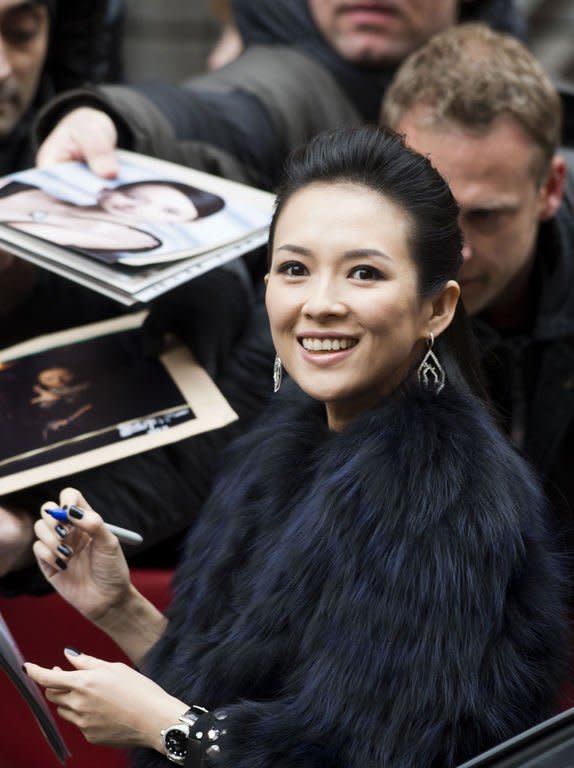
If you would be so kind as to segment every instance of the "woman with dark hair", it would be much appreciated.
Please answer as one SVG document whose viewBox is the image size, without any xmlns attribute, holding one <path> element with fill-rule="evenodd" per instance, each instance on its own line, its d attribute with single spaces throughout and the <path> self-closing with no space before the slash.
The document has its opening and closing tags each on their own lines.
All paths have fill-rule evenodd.
<svg viewBox="0 0 574 768">
<path fill-rule="evenodd" d="M 117 642 L 144 673 L 66 649 L 73 671 L 25 665 L 64 718 L 78 725 L 90 741 L 136 747 L 136 766 L 217 764 L 223 768 L 357 767 L 448 768 L 552 714 L 566 650 L 560 578 L 544 526 L 544 500 L 532 472 L 499 433 L 479 397 L 463 322 L 455 335 L 450 330 L 460 320 L 456 277 L 462 254 L 456 202 L 428 160 L 406 149 L 399 137 L 365 128 L 319 136 L 293 157 L 279 195 L 270 235 L 266 301 L 276 350 L 275 389 L 280 389 L 283 364 L 290 376 L 261 422 L 230 449 L 207 505 L 190 537 L 176 580 L 175 598 L 166 619 L 133 589 L 119 545 L 77 490 L 63 490 L 59 503 L 68 510 L 68 524 L 55 523 L 44 505 L 34 548 L 39 564 L 55 589 Z"/>
</svg>

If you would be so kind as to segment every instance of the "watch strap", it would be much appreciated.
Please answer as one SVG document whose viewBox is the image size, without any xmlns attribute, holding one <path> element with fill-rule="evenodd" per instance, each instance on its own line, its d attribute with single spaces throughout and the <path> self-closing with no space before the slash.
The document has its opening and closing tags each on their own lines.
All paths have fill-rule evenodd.
<svg viewBox="0 0 574 768">
<path fill-rule="evenodd" d="M 202 715 L 207 713 L 209 711 L 204 708 L 193 704 L 190 708 L 179 717 L 179 721 L 193 727 L 197 721 Z"/>
</svg>

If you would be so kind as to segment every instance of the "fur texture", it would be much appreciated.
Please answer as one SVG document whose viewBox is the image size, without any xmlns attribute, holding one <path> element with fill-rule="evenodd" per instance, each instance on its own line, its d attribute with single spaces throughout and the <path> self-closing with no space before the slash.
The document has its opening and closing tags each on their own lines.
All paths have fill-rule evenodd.
<svg viewBox="0 0 574 768">
<path fill-rule="evenodd" d="M 179 573 L 168 631 L 147 658 L 146 672 L 185 702 L 229 709 L 227 740 L 220 764 L 224 768 L 285 768 L 325 766 L 404 768 L 448 768 L 551 715 L 563 670 L 565 638 L 561 583 L 544 525 L 544 499 L 529 469 L 500 436 L 482 406 L 448 386 L 438 397 L 408 388 L 335 435 L 326 429 L 323 406 L 298 395 L 294 404 L 284 400 L 227 453 L 224 471 L 190 539 Z M 142 751 L 135 756 L 138 767 L 167 764 L 159 754 Z"/>
</svg>

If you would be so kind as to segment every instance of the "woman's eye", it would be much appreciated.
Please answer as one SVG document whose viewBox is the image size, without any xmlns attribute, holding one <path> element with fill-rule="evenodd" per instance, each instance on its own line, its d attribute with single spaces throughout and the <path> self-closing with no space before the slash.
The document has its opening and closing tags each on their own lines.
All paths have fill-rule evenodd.
<svg viewBox="0 0 574 768">
<path fill-rule="evenodd" d="M 373 280 L 377 280 L 382 279 L 383 275 L 377 268 L 370 266 L 363 265 L 354 268 L 350 273 L 350 277 L 356 280 L 364 281 Z"/>
<path fill-rule="evenodd" d="M 293 277 L 298 277 L 303 276 L 307 274 L 307 270 L 305 266 L 298 262 L 288 262 L 279 266 L 278 271 L 282 274 Z"/>
</svg>

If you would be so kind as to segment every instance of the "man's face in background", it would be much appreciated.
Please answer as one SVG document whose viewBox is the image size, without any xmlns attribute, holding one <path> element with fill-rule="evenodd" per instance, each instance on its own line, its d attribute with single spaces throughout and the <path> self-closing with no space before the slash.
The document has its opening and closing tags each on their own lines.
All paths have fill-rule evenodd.
<svg viewBox="0 0 574 768">
<path fill-rule="evenodd" d="M 0 139 L 11 133 L 31 105 L 36 95 L 48 48 L 49 22 L 47 7 L 39 2 L 16 0 L 0 0 Z"/>
<path fill-rule="evenodd" d="M 456 23 L 457 19 L 457 0 L 309 0 L 309 7 L 317 25 L 327 40 L 343 58 L 355 63 L 381 67 L 398 63 L 436 33 Z"/>
<path fill-rule="evenodd" d="M 408 145 L 428 157 L 448 183 L 460 207 L 460 224 L 464 237 L 463 260 L 459 278 L 463 302 L 470 315 L 484 313 L 497 325 L 503 325 L 505 317 L 511 316 L 518 305 L 525 299 L 535 255 L 536 242 L 540 223 L 552 217 L 556 209 L 557 191 L 560 187 L 558 161 L 553 161 L 552 168 L 540 179 L 541 151 L 512 116 L 500 116 L 489 128 L 479 132 L 473 132 L 453 122 L 434 125 L 424 104 L 420 104 L 405 113 L 395 127 L 398 132 L 404 134 Z"/>
</svg>

